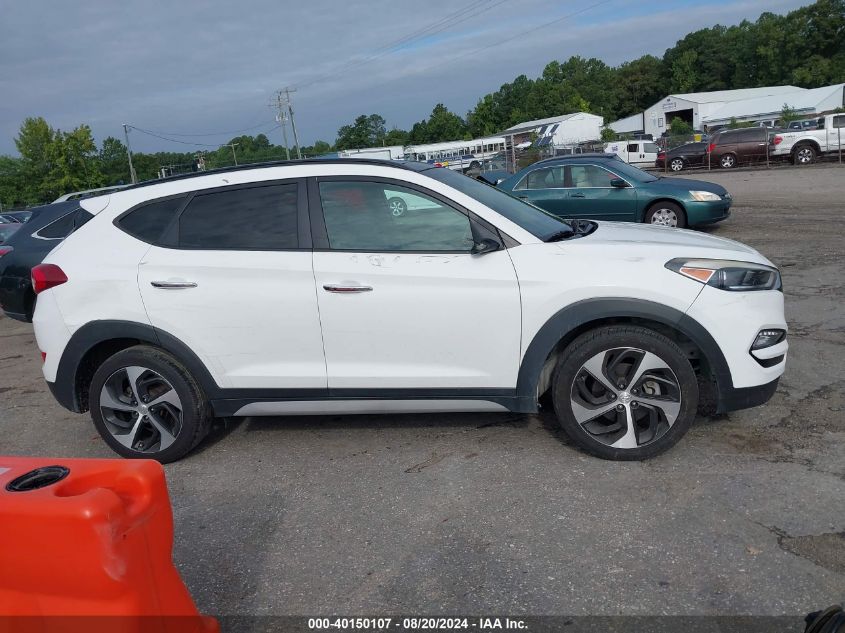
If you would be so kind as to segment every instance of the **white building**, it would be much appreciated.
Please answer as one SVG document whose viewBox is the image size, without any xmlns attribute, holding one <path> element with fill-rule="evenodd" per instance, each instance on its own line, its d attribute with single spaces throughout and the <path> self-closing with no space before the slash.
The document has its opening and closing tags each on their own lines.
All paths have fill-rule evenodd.
<svg viewBox="0 0 845 633">
<path fill-rule="evenodd" d="M 507 137 L 512 137 L 516 145 L 526 142 L 531 133 L 536 133 L 538 137 L 534 145 L 539 147 L 548 146 L 564 146 L 599 139 L 604 121 L 603 117 L 583 112 L 577 112 L 568 114 L 520 123 L 505 130 L 501 135 Z"/>
<path fill-rule="evenodd" d="M 669 95 L 641 113 L 610 123 L 609 127 L 618 133 L 641 133 L 652 134 L 656 139 L 666 131 L 673 118 L 678 117 L 690 124 L 696 130 L 703 130 L 704 126 L 725 125 L 734 117 L 738 121 L 754 121 L 775 118 L 780 114 L 784 104 L 788 104 L 800 115 L 810 115 L 843 106 L 843 84 L 809 90 L 793 86 L 778 86 Z"/>
</svg>

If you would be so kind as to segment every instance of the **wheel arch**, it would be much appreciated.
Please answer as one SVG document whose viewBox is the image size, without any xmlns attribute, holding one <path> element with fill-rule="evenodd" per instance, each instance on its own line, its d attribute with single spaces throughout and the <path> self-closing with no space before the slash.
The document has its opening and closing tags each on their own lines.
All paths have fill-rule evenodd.
<svg viewBox="0 0 845 633">
<path fill-rule="evenodd" d="M 718 345 L 706 329 L 692 318 L 673 308 L 645 300 L 626 298 L 602 298 L 581 301 L 561 310 L 551 317 L 536 333 L 528 347 L 520 365 L 517 383 L 517 396 L 524 402 L 535 402 L 548 389 L 552 369 L 557 357 L 572 341 L 585 332 L 607 325 L 629 324 L 646 326 L 668 336 L 681 346 L 691 359 L 698 375 L 706 382 L 715 382 L 713 394 L 707 394 L 707 399 L 716 398 L 718 393 L 731 390 L 733 385 L 729 367 L 725 358 Z"/>
<path fill-rule="evenodd" d="M 219 388 L 204 363 L 181 341 L 168 333 L 148 325 L 127 321 L 104 320 L 90 322 L 76 330 L 64 350 L 58 366 L 56 380 L 51 386 L 54 396 L 65 408 L 81 414 L 89 409 L 88 392 L 94 374 L 99 366 L 111 355 L 135 345 L 146 344 L 159 348 L 171 354 L 188 369 L 209 397 L 216 396 Z"/>
<path fill-rule="evenodd" d="M 821 147 L 819 143 L 816 139 L 806 138 L 798 141 L 794 144 L 790 151 L 792 158 L 803 146 L 809 146 L 813 148 L 817 155 L 821 154 Z"/>
</svg>

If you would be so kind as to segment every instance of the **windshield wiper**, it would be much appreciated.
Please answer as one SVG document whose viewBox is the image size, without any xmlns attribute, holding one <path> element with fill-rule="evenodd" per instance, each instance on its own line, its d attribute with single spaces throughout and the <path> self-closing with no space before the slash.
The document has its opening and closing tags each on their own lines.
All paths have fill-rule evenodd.
<svg viewBox="0 0 845 633">
<path fill-rule="evenodd" d="M 576 235 L 576 231 L 570 229 L 562 230 L 554 233 L 545 240 L 545 242 L 554 242 L 559 241 L 570 238 Z"/>
</svg>

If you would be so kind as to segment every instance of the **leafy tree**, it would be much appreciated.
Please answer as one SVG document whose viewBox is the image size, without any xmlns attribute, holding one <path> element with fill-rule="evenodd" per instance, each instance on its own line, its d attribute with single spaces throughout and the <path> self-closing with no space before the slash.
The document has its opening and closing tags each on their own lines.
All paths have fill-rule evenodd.
<svg viewBox="0 0 845 633">
<path fill-rule="evenodd" d="M 789 122 L 797 120 L 799 118 L 794 108 L 792 108 L 788 103 L 784 103 L 781 110 L 780 119 L 782 124 L 788 124 Z"/>
<path fill-rule="evenodd" d="M 679 117 L 673 117 L 669 127 L 671 135 L 676 136 L 685 136 L 691 134 L 693 130 L 692 126 L 687 122 Z"/>
<path fill-rule="evenodd" d="M 126 147 L 119 139 L 109 136 L 103 142 L 99 154 L 100 168 L 102 172 L 104 181 L 106 185 L 127 184 L 130 180 L 129 166 Z"/>
<path fill-rule="evenodd" d="M 604 126 L 601 130 L 600 140 L 605 141 L 603 142 L 608 142 L 616 140 L 617 135 L 615 131 L 608 126 Z"/>
<path fill-rule="evenodd" d="M 665 95 L 664 88 L 667 82 L 666 77 L 665 64 L 659 59 L 651 55 L 646 55 L 633 61 L 624 63 L 616 69 L 616 78 L 613 84 L 617 87 L 618 95 L 616 117 L 624 117 L 643 111 L 661 99 Z"/>
<path fill-rule="evenodd" d="M 385 127 L 386 123 L 385 119 L 377 114 L 359 115 L 352 124 L 342 126 L 338 131 L 338 137 L 334 147 L 339 150 L 372 147 L 382 145 L 386 135 Z"/>
<path fill-rule="evenodd" d="M 394 145 L 399 145 L 404 146 L 408 143 L 409 137 L 409 133 L 406 131 L 398 129 L 394 127 L 394 128 L 388 131 L 384 139 L 384 144 L 389 146 Z"/>
<path fill-rule="evenodd" d="M 56 137 L 56 133 L 42 117 L 32 117 L 25 119 L 15 140 L 15 144 L 21 157 L 22 199 L 28 203 L 35 203 L 46 199 L 45 187 L 50 188 L 48 184 L 48 178 L 53 166 L 51 161 L 53 157 L 51 149 Z"/>
</svg>

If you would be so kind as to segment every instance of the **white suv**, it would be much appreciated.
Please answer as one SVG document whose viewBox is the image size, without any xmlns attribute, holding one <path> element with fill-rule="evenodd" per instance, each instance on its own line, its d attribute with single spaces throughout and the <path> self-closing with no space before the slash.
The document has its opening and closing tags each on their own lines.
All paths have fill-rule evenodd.
<svg viewBox="0 0 845 633">
<path fill-rule="evenodd" d="M 38 297 L 34 323 L 46 380 L 58 401 L 73 412 L 89 411 L 104 440 L 120 455 L 172 461 L 186 454 L 206 436 L 212 417 L 297 414 L 477 411 L 536 412 L 541 401 L 552 404 L 565 431 L 583 449 L 607 459 L 645 459 L 668 449 L 689 429 L 697 410 L 722 412 L 761 404 L 770 398 L 784 369 L 787 348 L 781 275 L 764 256 L 740 243 L 687 231 L 631 224 L 563 220 L 459 173 L 425 164 L 357 160 L 297 161 L 206 173 L 137 186 L 80 202 L 94 217 L 50 253 L 31 275 Z M 395 197 L 425 201 L 395 215 L 388 202 Z"/>
</svg>

